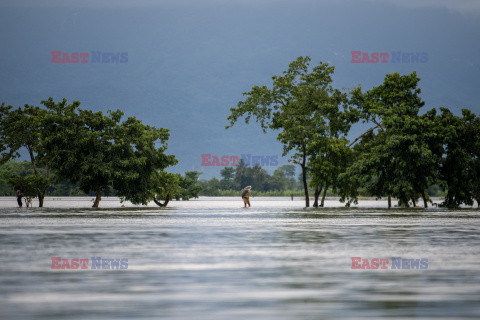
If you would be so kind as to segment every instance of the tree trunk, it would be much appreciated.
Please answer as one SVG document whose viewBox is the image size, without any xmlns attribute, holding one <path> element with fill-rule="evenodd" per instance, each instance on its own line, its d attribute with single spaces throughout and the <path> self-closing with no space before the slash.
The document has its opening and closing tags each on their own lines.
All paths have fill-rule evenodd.
<svg viewBox="0 0 480 320">
<path fill-rule="evenodd" d="M 480 211 L 480 189 L 478 192 L 478 196 L 476 200 L 477 200 L 477 207 Z"/>
<path fill-rule="evenodd" d="M 29 154 L 31 162 L 33 167 L 34 173 L 37 177 L 38 175 L 38 173 L 35 161 L 35 156 L 34 158 L 33 150 L 29 147 L 27 147 Z"/>
<path fill-rule="evenodd" d="M 390 209 L 392 206 L 391 195 L 388 195 L 388 208 Z"/>
<path fill-rule="evenodd" d="M 424 204 L 424 208 L 428 208 L 428 203 L 426 197 L 425 191 L 423 189 L 422 193 L 422 197 Z"/>
<path fill-rule="evenodd" d="M 307 155 L 306 154 L 306 146 L 304 142 L 302 145 L 302 161 L 301 165 L 302 171 L 302 177 L 304 189 L 306 205 L 306 207 L 309 207 L 309 197 L 307 180 L 307 176 L 306 159 Z"/>
<path fill-rule="evenodd" d="M 40 194 L 38 195 L 39 203 L 39 207 L 43 207 L 44 203 L 44 200 L 46 192 L 48 188 L 48 187 L 43 190 L 42 194 Z M 47 164 L 46 169 L 46 176 L 48 180 L 49 178 L 49 168 Z"/>
<path fill-rule="evenodd" d="M 381 128 L 383 130 L 382 126 L 380 125 L 382 124 L 377 124 L 376 126 L 369 129 L 365 132 L 363 133 L 354 140 L 347 146 L 350 147 L 354 144 L 364 136 L 370 132 L 376 129 L 377 128 Z"/>
<path fill-rule="evenodd" d="M 36 164 L 35 158 L 33 153 L 33 149 L 29 147 L 27 147 L 29 154 L 31 162 L 34 172 L 35 176 L 37 176 L 39 175 Z M 45 192 L 46 192 L 46 188 L 43 192 L 43 194 L 38 194 L 39 206 L 39 207 L 43 207 Z M 48 174 L 48 166 L 47 168 L 47 176 Z"/>
<path fill-rule="evenodd" d="M 44 203 L 45 191 L 44 192 L 42 195 L 38 195 L 39 205 L 39 207 L 43 207 Z"/>
<path fill-rule="evenodd" d="M 96 193 L 96 197 L 94 203 L 92 207 L 98 209 L 100 200 L 101 200 L 101 190 L 100 186 L 97 186 Z"/>
<path fill-rule="evenodd" d="M 410 207 L 409 203 L 409 199 L 406 197 L 401 197 L 397 200 L 399 200 L 399 206 L 402 207 L 408 208 Z"/>
<path fill-rule="evenodd" d="M 412 198 L 413 207 L 416 207 L 416 202 L 414 198 Z"/>
<path fill-rule="evenodd" d="M 160 200 L 155 197 L 153 198 L 154 204 L 155 202 L 158 206 L 162 207 L 166 207 L 170 199 L 169 195 L 167 195 L 165 200 L 163 204 L 160 201 Z"/>
<path fill-rule="evenodd" d="M 309 198 L 308 189 L 306 173 L 306 169 L 304 165 L 302 165 L 302 177 L 304 189 L 305 199 L 306 203 L 306 207 L 309 207 Z"/>
<path fill-rule="evenodd" d="M 326 185 L 324 190 L 323 193 L 322 199 L 321 201 L 321 205 L 319 206 L 324 207 L 324 203 L 328 187 L 330 186 Z"/>
<path fill-rule="evenodd" d="M 323 188 L 323 186 L 317 186 L 315 190 L 314 198 L 314 202 L 313 207 L 318 208 L 318 200 Z"/>
</svg>

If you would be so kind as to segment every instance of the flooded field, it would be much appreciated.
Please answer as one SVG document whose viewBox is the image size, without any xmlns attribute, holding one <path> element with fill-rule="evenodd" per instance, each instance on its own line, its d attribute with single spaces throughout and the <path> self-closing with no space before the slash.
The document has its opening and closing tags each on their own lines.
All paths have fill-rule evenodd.
<svg viewBox="0 0 480 320">
<path fill-rule="evenodd" d="M 472 319 L 480 316 L 480 211 L 468 208 L 451 211 L 443 209 L 386 209 L 386 201 L 361 201 L 357 208 L 343 208 L 339 201 L 329 200 L 326 208 L 305 210 L 301 199 L 277 198 L 253 198 L 251 208 L 244 209 L 240 198 L 203 198 L 191 201 L 174 202 L 167 208 L 122 205 L 116 198 L 104 198 L 98 211 L 91 209 L 91 198 L 46 198 L 46 208 L 15 208 L 15 198 L 0 198 L 0 319 L 362 319 Z M 83 260 L 76 269 L 74 259 Z"/>
</svg>

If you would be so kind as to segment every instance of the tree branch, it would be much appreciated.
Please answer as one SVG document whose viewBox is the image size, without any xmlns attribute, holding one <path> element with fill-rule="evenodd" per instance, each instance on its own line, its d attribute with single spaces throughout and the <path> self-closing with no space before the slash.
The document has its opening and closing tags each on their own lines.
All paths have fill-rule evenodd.
<svg viewBox="0 0 480 320">
<path fill-rule="evenodd" d="M 375 119 L 371 120 L 377 125 L 376 129 L 378 127 L 383 131 L 385 131 L 382 125 L 380 124 L 382 123 L 378 123 Z"/>
<path fill-rule="evenodd" d="M 369 129 L 365 132 L 363 133 L 359 136 L 353 141 L 347 146 L 350 147 L 354 144 L 364 136 L 377 128 L 381 127 L 383 131 L 383 129 L 380 124 L 376 124 L 378 125 Z"/>
</svg>

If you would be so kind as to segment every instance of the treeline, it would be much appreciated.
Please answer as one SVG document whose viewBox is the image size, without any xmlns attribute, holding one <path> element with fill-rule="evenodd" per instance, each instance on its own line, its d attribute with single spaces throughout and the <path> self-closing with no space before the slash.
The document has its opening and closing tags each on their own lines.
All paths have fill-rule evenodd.
<svg viewBox="0 0 480 320">
<path fill-rule="evenodd" d="M 438 185 L 444 195 L 441 206 L 456 207 L 480 203 L 480 117 L 466 108 L 459 117 L 446 108 L 423 111 L 424 103 L 420 97 L 419 79 L 415 72 L 403 76 L 397 73 L 387 74 L 382 84 L 364 92 L 360 86 L 345 93 L 332 86 L 334 67 L 322 62 L 310 69 L 310 58 L 299 57 L 280 75 L 272 76 L 272 86 L 253 86 L 251 91 L 244 93 L 245 99 L 229 111 L 227 130 L 243 117 L 247 124 L 253 118 L 264 131 L 273 130 L 283 145 L 283 156 L 289 156 L 292 163 L 299 165 L 301 170 L 301 188 L 305 197 L 306 207 L 310 206 L 309 194 L 314 193 L 314 206 L 322 206 L 328 191 L 336 194 L 348 205 L 357 202 L 360 193 L 388 199 L 388 206 L 392 207 L 392 199 L 397 199 L 399 206 L 407 207 L 422 202 L 426 208 L 431 201 L 428 192 Z M 20 148 L 26 149 L 30 159 L 30 172 L 22 175 L 12 170 L 1 173 L 6 183 L 20 189 L 27 198 L 38 198 L 40 207 L 52 183 L 68 183 L 86 194 L 95 193 L 94 207 L 98 207 L 102 195 L 112 193 L 135 204 L 146 204 L 153 200 L 158 206 L 166 206 L 171 199 L 197 197 L 203 187 L 205 195 L 224 195 L 232 190 L 239 190 L 250 184 L 256 192 L 276 192 L 295 191 L 299 188 L 288 166 L 278 169 L 271 176 L 260 167 L 239 166 L 222 170 L 222 179 L 197 183 L 199 172 L 188 172 L 183 176 L 165 172 L 166 168 L 177 163 L 175 156 L 166 154 L 169 130 L 146 125 L 134 117 L 122 120 L 123 114 L 120 110 L 110 111 L 106 114 L 80 108 L 80 102 L 55 101 L 51 98 L 42 102 L 42 107 L 26 105 L 18 108 L 2 104 L 0 108 L 0 165 L 18 157 Z M 360 121 L 367 127 L 366 131 L 350 142 L 347 138 L 352 126 Z"/>
<path fill-rule="evenodd" d="M 246 165 L 241 159 L 237 167 L 226 167 L 220 171 L 221 179 L 213 178 L 209 180 L 200 180 L 199 185 L 203 188 L 199 195 L 212 196 L 238 196 L 240 191 L 247 186 L 253 186 L 252 193 L 258 195 L 298 195 L 302 188 L 300 183 L 295 178 L 295 169 L 294 165 L 284 165 L 275 170 L 272 176 L 268 172 L 260 166 L 256 165 L 252 167 Z"/>
<path fill-rule="evenodd" d="M 320 195 L 324 198 L 327 190 L 331 189 L 349 205 L 358 201 L 359 190 L 365 190 L 367 194 L 388 199 L 388 206 L 392 207 L 392 198 L 396 198 L 400 207 L 416 206 L 420 198 L 426 208 L 431 201 L 427 193 L 428 188 L 436 185 L 440 186 L 445 195 L 441 206 L 456 207 L 480 202 L 480 117 L 464 108 L 460 117 L 445 108 L 433 109 L 421 114 L 424 103 L 420 97 L 419 79 L 415 72 L 403 76 L 397 73 L 387 74 L 383 83 L 365 92 L 359 86 L 345 93 L 332 86 L 334 67 L 322 62 L 310 69 L 310 57 L 298 57 L 283 74 L 272 76 L 272 86 L 253 86 L 251 91 L 244 93 L 245 99 L 232 108 L 227 129 L 243 118 L 247 124 L 252 118 L 261 125 L 263 131 L 272 130 L 278 133 L 277 138 L 283 145 L 283 156 L 290 155 L 292 161 L 300 166 L 302 173 L 302 182 L 307 208 L 309 204 L 309 187 L 314 190 L 314 206 L 319 206 Z M 347 139 L 352 125 L 360 121 L 370 127 L 352 142 Z"/>
<path fill-rule="evenodd" d="M 234 167 L 226 167 L 220 171 L 221 176 L 220 180 L 215 177 L 208 180 L 199 180 L 199 186 L 203 187 L 199 195 L 206 196 L 240 196 L 240 190 L 249 185 L 254 186 L 250 193 L 256 196 L 303 196 L 302 179 L 302 175 L 295 177 L 295 165 L 284 165 L 276 169 L 272 176 L 260 166 L 249 167 L 241 160 L 238 166 Z M 438 197 L 446 195 L 439 185 L 433 185 L 428 188 L 427 193 L 428 197 Z M 330 188 L 323 195 L 318 206 L 322 206 L 325 200 L 325 196 L 336 196 L 334 189 Z M 358 195 L 364 197 L 369 197 L 374 196 L 363 188 L 358 188 Z M 315 190 L 311 186 L 312 182 L 310 177 L 307 175 L 307 182 L 310 187 L 308 192 L 313 194 Z"/>
<path fill-rule="evenodd" d="M 21 187 L 22 191 L 25 195 L 25 204 L 30 207 L 32 201 L 36 194 L 28 191 L 29 185 L 28 180 L 35 176 L 31 163 L 27 161 L 9 161 L 0 166 L 0 196 L 16 196 L 16 191 L 15 187 Z M 201 188 L 198 184 L 198 180 L 199 172 L 191 171 L 186 171 L 183 176 L 180 174 L 172 174 L 175 190 L 172 194 L 171 199 L 180 200 L 188 200 L 192 198 L 198 198 Z M 66 180 L 62 180 L 56 177 L 55 173 L 50 173 L 50 184 L 45 193 L 45 196 L 96 196 L 94 191 L 86 193 L 80 189 L 79 184 L 73 185 Z M 118 196 L 117 191 L 112 188 L 104 191 L 103 195 L 108 196 Z M 42 165 L 37 165 L 37 170 L 40 175 L 46 175 L 46 168 Z"/>
<path fill-rule="evenodd" d="M 31 177 L 34 173 L 31 163 L 27 161 L 9 161 L 0 166 L 0 196 L 13 196 L 17 193 L 15 187 L 17 187 L 16 182 L 20 177 L 22 178 Z M 46 191 L 46 196 L 72 196 L 76 195 L 81 196 L 87 195 L 76 186 L 71 184 L 66 181 L 58 181 L 53 174 L 50 174 L 52 182 Z M 46 171 L 44 166 L 38 164 L 37 170 L 40 175 L 46 175 Z M 30 196 L 29 192 L 24 190 L 26 193 L 26 198 Z M 21 185 L 22 189 L 26 189 L 25 184 Z M 26 199 L 25 199 L 27 203 L 32 199 Z"/>
<path fill-rule="evenodd" d="M 198 173 L 187 173 L 185 177 L 165 172 L 166 168 L 177 163 L 175 156 L 165 154 L 170 130 L 146 125 L 132 116 L 122 121 L 123 111 L 110 111 L 106 114 L 85 109 L 81 109 L 78 100 L 68 105 L 66 99 L 57 103 L 51 98 L 41 102 L 42 107 L 26 105 L 18 108 L 2 104 L 0 108 L 0 164 L 8 164 L 2 168 L 2 175 L 5 181 L 16 189 L 20 188 L 28 203 L 32 198 L 38 198 L 40 207 L 42 207 L 45 196 L 55 182 L 60 183 L 65 182 L 87 194 L 94 193 L 96 198 L 92 207 L 98 208 L 102 194 L 114 194 L 135 204 L 146 204 L 151 200 L 160 206 L 166 206 L 170 199 L 196 197 L 200 190 L 196 183 Z M 18 157 L 20 148 L 26 148 L 29 157 L 30 169 L 18 171 L 10 161 Z"/>
</svg>

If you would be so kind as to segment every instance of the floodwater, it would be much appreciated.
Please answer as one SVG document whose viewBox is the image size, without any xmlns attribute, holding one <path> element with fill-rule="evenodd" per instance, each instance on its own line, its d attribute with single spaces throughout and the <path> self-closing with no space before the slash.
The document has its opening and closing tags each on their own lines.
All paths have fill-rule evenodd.
<svg viewBox="0 0 480 320">
<path fill-rule="evenodd" d="M 252 198 L 252 208 L 244 209 L 240 198 L 204 198 L 188 201 L 172 201 L 169 208 L 123 206 L 116 198 L 105 198 L 101 203 L 102 209 L 91 210 L 91 198 L 46 198 L 46 208 L 15 208 L 15 198 L 0 198 L 0 319 L 363 319 L 480 319 L 480 211 L 467 208 L 453 211 L 438 209 L 387 210 L 385 201 L 361 201 L 357 208 L 342 208 L 342 204 L 334 200 L 327 201 L 327 208 L 304 210 L 302 199 L 276 198 Z M 52 269 L 52 256 L 64 259 L 90 259 L 85 269 Z M 367 259 L 388 259 L 384 269 L 352 269 L 352 257 Z M 125 259 L 123 269 L 112 268 L 106 259 Z M 92 256 L 107 261 L 104 267 L 93 268 Z M 393 263 L 392 257 L 402 259 L 402 264 Z M 427 263 L 419 264 L 417 259 L 428 259 Z M 358 266 L 367 266 L 361 259 Z"/>
</svg>

